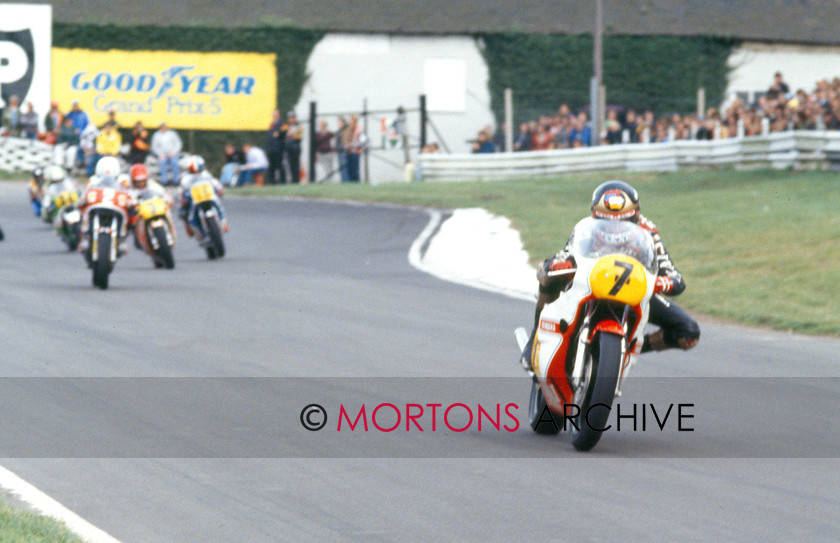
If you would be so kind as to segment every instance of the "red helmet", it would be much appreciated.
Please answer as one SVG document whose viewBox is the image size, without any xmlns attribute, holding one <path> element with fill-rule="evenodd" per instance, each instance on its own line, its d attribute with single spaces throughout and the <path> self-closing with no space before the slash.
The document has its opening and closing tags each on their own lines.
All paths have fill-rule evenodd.
<svg viewBox="0 0 840 543">
<path fill-rule="evenodd" d="M 144 164 L 134 164 L 130 169 L 131 184 L 136 188 L 140 189 L 145 187 L 149 176 L 147 168 Z"/>
</svg>

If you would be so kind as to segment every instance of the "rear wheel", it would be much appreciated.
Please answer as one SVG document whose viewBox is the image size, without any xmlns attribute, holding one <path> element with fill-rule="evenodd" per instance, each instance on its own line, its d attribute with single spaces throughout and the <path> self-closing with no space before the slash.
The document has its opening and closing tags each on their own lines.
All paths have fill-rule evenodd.
<svg viewBox="0 0 840 543">
<path fill-rule="evenodd" d="M 580 409 L 576 416 L 570 418 L 569 431 L 574 448 L 584 451 L 589 450 L 597 443 L 604 431 L 615 395 L 621 363 L 621 348 L 622 338 L 614 334 L 599 332 L 590 345 L 590 354 L 585 358 L 584 377 L 580 385 L 575 391 L 574 402 Z"/>
<path fill-rule="evenodd" d="M 103 233 L 98 236 L 97 260 L 93 264 L 93 285 L 101 289 L 108 289 L 108 280 L 112 265 L 110 260 L 111 242 L 112 244 L 111 235 Z"/>
<path fill-rule="evenodd" d="M 163 267 L 169 269 L 173 269 L 175 265 L 172 249 L 169 244 L 166 228 L 163 226 L 159 226 L 154 229 L 153 234 L 157 241 L 158 245 L 157 256 Z"/>
<path fill-rule="evenodd" d="M 224 240 L 223 242 L 222 233 L 218 222 L 215 217 L 210 217 L 207 221 L 207 233 L 209 237 L 208 255 L 212 260 L 209 249 L 212 247 L 214 250 L 215 256 L 223 257 L 225 253 Z"/>
<path fill-rule="evenodd" d="M 563 418 L 556 415 L 550 411 L 544 398 L 541 387 L 538 382 L 532 380 L 532 387 L 530 397 L 528 415 L 530 426 L 534 432 L 544 435 L 555 435 L 563 428 Z"/>
</svg>

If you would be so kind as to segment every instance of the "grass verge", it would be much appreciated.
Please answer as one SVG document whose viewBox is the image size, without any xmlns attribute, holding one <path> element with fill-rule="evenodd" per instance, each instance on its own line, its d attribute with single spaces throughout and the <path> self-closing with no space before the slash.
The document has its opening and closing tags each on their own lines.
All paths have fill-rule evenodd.
<svg viewBox="0 0 840 543">
<path fill-rule="evenodd" d="M 656 223 L 675 263 L 689 285 L 677 303 L 694 311 L 738 322 L 812 334 L 840 335 L 840 294 L 840 175 L 830 172 L 799 172 L 770 170 L 615 174 L 633 184 L 640 193 L 643 213 Z M 562 248 L 574 224 L 588 213 L 592 189 L 610 176 L 590 174 L 548 178 L 482 182 L 387 184 L 373 186 L 349 184 L 249 187 L 232 190 L 237 194 L 284 195 L 400 203 L 443 208 L 480 207 L 510 218 L 521 233 L 526 250 L 536 262 Z"/>
<path fill-rule="evenodd" d="M 64 524 L 57 520 L 13 507 L 7 503 L 0 496 L 0 543 L 83 543 L 83 541 L 71 532 Z"/>
</svg>

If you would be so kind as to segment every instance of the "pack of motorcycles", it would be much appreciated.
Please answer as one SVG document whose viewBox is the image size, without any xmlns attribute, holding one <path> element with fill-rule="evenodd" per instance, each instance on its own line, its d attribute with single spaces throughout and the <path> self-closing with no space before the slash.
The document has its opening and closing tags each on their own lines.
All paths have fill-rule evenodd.
<svg viewBox="0 0 840 543">
<path fill-rule="evenodd" d="M 110 275 L 119 257 L 125 253 L 125 241 L 128 236 L 134 235 L 134 245 L 149 255 L 155 268 L 174 269 L 175 228 L 171 210 L 173 203 L 166 193 L 154 189 L 134 190 L 123 174 L 124 183 L 117 188 L 89 186 L 82 189 L 72 177 L 65 176 L 60 180 L 38 182 L 35 178 L 30 184 L 30 197 L 36 214 L 45 222 L 52 225 L 60 239 L 70 251 L 80 251 L 92 273 L 92 282 L 95 287 L 107 289 Z M 183 189 L 179 196 L 189 204 L 185 214 L 194 226 L 192 230 L 200 246 L 211 260 L 225 256 L 225 250 L 221 220 L 221 202 L 211 182 L 205 179 L 199 179 Z"/>
</svg>

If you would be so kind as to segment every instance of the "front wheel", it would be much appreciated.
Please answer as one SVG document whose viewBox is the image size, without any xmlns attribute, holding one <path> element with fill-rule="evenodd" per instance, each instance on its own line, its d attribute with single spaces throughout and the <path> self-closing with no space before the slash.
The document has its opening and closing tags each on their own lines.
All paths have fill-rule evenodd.
<svg viewBox="0 0 840 543">
<path fill-rule="evenodd" d="M 575 391 L 574 402 L 579 408 L 574 417 L 570 417 L 569 430 L 572 443 L 577 450 L 586 451 L 594 447 L 605 430 L 611 407 L 615 397 L 621 364 L 622 337 L 600 331 L 590 345 L 590 353 L 586 358 L 583 380 Z"/>
<path fill-rule="evenodd" d="M 110 260 L 111 246 L 112 241 L 111 234 L 101 233 L 98 238 L 97 259 L 93 264 L 93 285 L 103 290 L 108 288 L 108 283 L 109 275 L 112 269 L 112 264 Z"/>
<path fill-rule="evenodd" d="M 77 222 L 68 227 L 66 225 L 65 230 L 69 229 L 65 236 L 65 241 L 68 247 L 69 252 L 75 251 L 78 247 L 80 241 L 81 235 L 81 231 L 80 224 Z"/>
<path fill-rule="evenodd" d="M 152 235 L 156 238 L 158 246 L 156 253 L 156 264 L 158 261 L 167 269 L 173 269 L 175 265 L 172 248 L 169 244 L 167 232 L 165 226 L 158 226 L 153 231 Z"/>
</svg>

